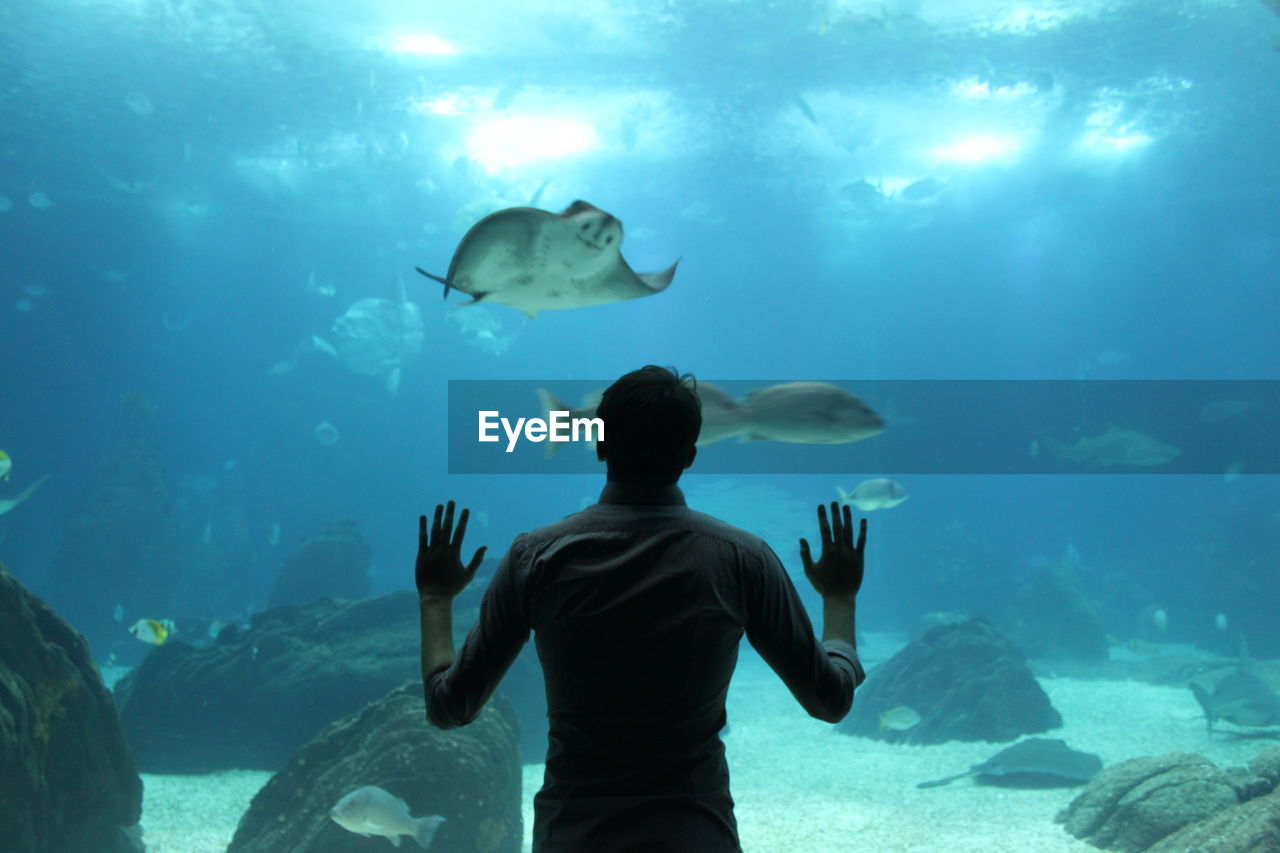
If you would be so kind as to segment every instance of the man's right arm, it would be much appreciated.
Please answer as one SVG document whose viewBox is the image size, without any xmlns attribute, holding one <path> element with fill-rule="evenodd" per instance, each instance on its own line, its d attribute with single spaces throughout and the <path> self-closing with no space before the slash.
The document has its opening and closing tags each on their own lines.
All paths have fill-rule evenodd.
<svg viewBox="0 0 1280 853">
<path fill-rule="evenodd" d="M 811 716 L 833 724 L 849 713 L 855 688 L 866 678 L 853 644 L 853 600 L 834 600 L 824 606 L 824 638 L 819 642 L 796 589 L 776 556 L 765 546 L 759 560 L 749 559 L 744 567 L 743 586 L 746 636 L 754 648 L 783 681 L 792 694 Z"/>
<path fill-rule="evenodd" d="M 839 640 L 849 644 L 856 652 L 856 596 L 835 594 L 823 596 L 823 613 L 824 623 L 823 640 Z"/>
</svg>

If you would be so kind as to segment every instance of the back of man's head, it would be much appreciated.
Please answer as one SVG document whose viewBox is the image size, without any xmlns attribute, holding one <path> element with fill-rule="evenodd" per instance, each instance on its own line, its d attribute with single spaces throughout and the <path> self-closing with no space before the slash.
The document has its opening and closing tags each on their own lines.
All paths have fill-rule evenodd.
<svg viewBox="0 0 1280 853">
<path fill-rule="evenodd" d="M 673 369 L 649 365 L 621 377 L 605 391 L 595 414 L 604 422 L 603 452 L 609 479 L 655 483 L 674 483 L 693 458 L 702 420 L 700 402 L 696 392 L 696 382 L 691 374 L 678 375 Z"/>
</svg>

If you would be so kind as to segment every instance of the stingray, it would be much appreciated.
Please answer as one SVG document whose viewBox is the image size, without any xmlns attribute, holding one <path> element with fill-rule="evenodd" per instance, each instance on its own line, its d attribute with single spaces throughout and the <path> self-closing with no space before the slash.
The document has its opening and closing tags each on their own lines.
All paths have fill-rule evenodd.
<svg viewBox="0 0 1280 853">
<path fill-rule="evenodd" d="M 622 223 L 615 217 L 579 199 L 559 214 L 531 207 L 505 208 L 478 221 L 463 237 L 453 255 L 447 275 L 441 277 L 416 267 L 419 273 L 444 284 L 446 298 L 451 288 L 471 295 L 470 304 L 483 301 L 508 305 L 533 318 L 539 311 L 598 305 L 651 295 L 667 288 L 673 279 L 678 261 L 662 272 L 636 274 L 620 254 L 623 231 Z"/>
<path fill-rule="evenodd" d="M 925 788 L 943 785 L 968 776 L 974 776 L 980 784 L 1008 787 L 1036 788 L 1077 786 L 1086 783 L 1102 769 L 1102 761 L 1097 755 L 1076 751 L 1067 747 L 1064 741 L 1057 739 L 1031 738 L 1004 749 L 985 761 L 971 766 L 967 772 L 936 780 L 919 783 L 916 787 Z"/>
<path fill-rule="evenodd" d="M 1205 713 L 1208 731 L 1212 734 L 1214 722 L 1219 718 L 1243 727 L 1260 727 L 1280 725 L 1280 698 L 1268 685 L 1255 675 L 1241 668 L 1223 678 L 1215 684 L 1211 693 L 1198 683 L 1192 682 L 1188 685 Z"/>
</svg>

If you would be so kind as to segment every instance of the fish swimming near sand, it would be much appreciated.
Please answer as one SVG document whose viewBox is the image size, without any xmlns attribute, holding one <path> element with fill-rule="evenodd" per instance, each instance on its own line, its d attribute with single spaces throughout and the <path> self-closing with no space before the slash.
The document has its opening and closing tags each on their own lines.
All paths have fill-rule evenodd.
<svg viewBox="0 0 1280 853">
<path fill-rule="evenodd" d="M 1077 464 L 1104 467 L 1117 465 L 1151 467 L 1163 465 L 1179 455 L 1181 450 L 1149 435 L 1136 430 L 1112 426 L 1097 436 L 1080 438 L 1070 445 L 1064 444 L 1046 436 L 1041 439 L 1050 452 L 1059 460 L 1072 462 Z"/>
<path fill-rule="evenodd" d="M 436 833 L 446 819 L 439 815 L 419 818 L 412 818 L 407 802 L 377 786 L 364 786 L 345 795 L 330 811 L 330 816 L 338 825 L 351 832 L 367 837 L 380 836 L 388 839 L 394 847 L 401 847 L 401 836 L 407 835 L 418 843 L 423 849 L 429 848 Z"/>
<path fill-rule="evenodd" d="M 652 295 L 666 289 L 673 279 L 678 261 L 659 273 L 635 273 L 620 253 L 623 236 L 623 224 L 614 216 L 580 199 L 559 213 L 528 207 L 507 208 L 486 216 L 470 228 L 459 243 L 444 278 L 417 267 L 418 273 L 444 284 L 445 297 L 454 288 L 472 296 L 471 304 L 479 302 L 505 304 L 534 318 L 539 311 L 599 305 Z"/>
<path fill-rule="evenodd" d="M 979 784 L 1007 787 L 1037 788 L 1078 786 L 1086 783 L 1102 769 L 1102 761 L 1097 755 L 1071 750 L 1061 739 L 1031 738 L 1000 751 L 985 761 L 971 766 L 969 771 L 940 779 L 916 784 L 918 788 L 937 787 L 972 775 Z"/>
<path fill-rule="evenodd" d="M 1239 726 L 1256 728 L 1280 725 L 1280 697 L 1262 680 L 1244 668 L 1240 668 L 1216 682 L 1211 691 L 1195 681 L 1189 682 L 1189 687 L 1205 713 L 1207 730 L 1211 734 L 1216 720 L 1225 720 Z"/>
</svg>

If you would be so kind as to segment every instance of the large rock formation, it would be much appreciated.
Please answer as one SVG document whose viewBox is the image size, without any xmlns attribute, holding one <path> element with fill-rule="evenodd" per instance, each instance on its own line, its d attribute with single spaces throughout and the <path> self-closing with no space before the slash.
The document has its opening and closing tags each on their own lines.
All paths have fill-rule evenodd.
<svg viewBox="0 0 1280 853">
<path fill-rule="evenodd" d="M 374 700 L 420 671 L 418 612 L 415 594 L 406 591 L 367 601 L 353 602 L 327 600 L 303 607 L 280 607 L 258 615 L 251 629 L 225 634 L 220 642 L 197 649 L 176 641 L 155 648 L 143 663 L 115 686 L 125 732 L 141 769 L 161 773 L 201 773 L 221 769 L 277 769 L 301 746 L 327 725 Z"/>
<path fill-rule="evenodd" d="M 502 698 L 490 703 L 475 722 L 463 728 L 443 733 L 426 722 L 421 682 L 412 682 L 329 727 L 303 748 L 258 792 L 240 823 L 227 853 L 349 853 L 390 848 L 384 840 L 357 836 L 329 819 L 329 810 L 346 794 L 365 785 L 377 786 L 406 801 L 413 818 L 440 815 L 446 818 L 430 848 L 435 853 L 519 853 L 522 842 L 521 774 L 514 709 Z M 401 840 L 415 850 L 412 840 Z"/>
<path fill-rule="evenodd" d="M 370 548 L 360 535 L 355 525 L 348 522 L 331 525 L 304 543 L 290 556 L 275 583 L 270 599 L 270 606 L 309 604 L 325 597 L 340 599 L 361 599 L 369 594 L 369 566 Z"/>
<path fill-rule="evenodd" d="M 1103 769 L 1057 818 L 1071 834 L 1096 846 L 1125 853 L 1139 853 L 1181 829 L 1236 805 L 1238 801 L 1237 791 L 1228 775 L 1203 756 L 1189 753 L 1171 753 L 1165 755 L 1132 759 Z M 1210 848 L 1179 847 L 1170 849 L 1186 850 Z M 1226 848 L 1212 847 L 1225 852 Z"/>
<path fill-rule="evenodd" d="M 983 619 L 973 619 L 960 623 L 936 627 L 908 645 L 892 658 L 876 668 L 860 690 L 851 712 L 839 726 L 842 732 L 896 742 L 930 744 L 948 741 L 1010 741 L 1022 735 L 1047 731 L 1062 725 L 1061 717 L 1033 676 L 1018 648 Z M 907 706 L 920 715 L 920 721 L 907 729 L 881 724 L 881 714 L 900 706 Z"/>
<path fill-rule="evenodd" d="M 323 601 L 300 607 L 281 607 L 258 614 L 251 629 L 225 633 L 219 643 L 196 649 L 177 641 L 155 648 L 146 660 L 115 687 L 124 726 L 139 765 L 147 772 L 198 773 L 234 768 L 275 770 L 326 725 L 385 695 L 393 687 L 420 674 L 420 629 L 416 593 L 403 591 L 367 601 Z M 531 760 L 543 761 L 545 746 L 545 705 L 536 661 L 513 667 L 500 691 L 515 689 L 542 747 Z M 479 596 L 468 592 L 454 605 L 460 633 L 474 617 L 474 610 L 465 605 Z"/>
<path fill-rule="evenodd" d="M 33 597 L 0 565 L 0 826 L 3 832 L 0 845 L 7 853 L 131 853 L 141 849 L 137 825 L 141 811 L 142 786 L 110 697 L 91 658 L 85 640 L 38 598 Z"/>
</svg>

